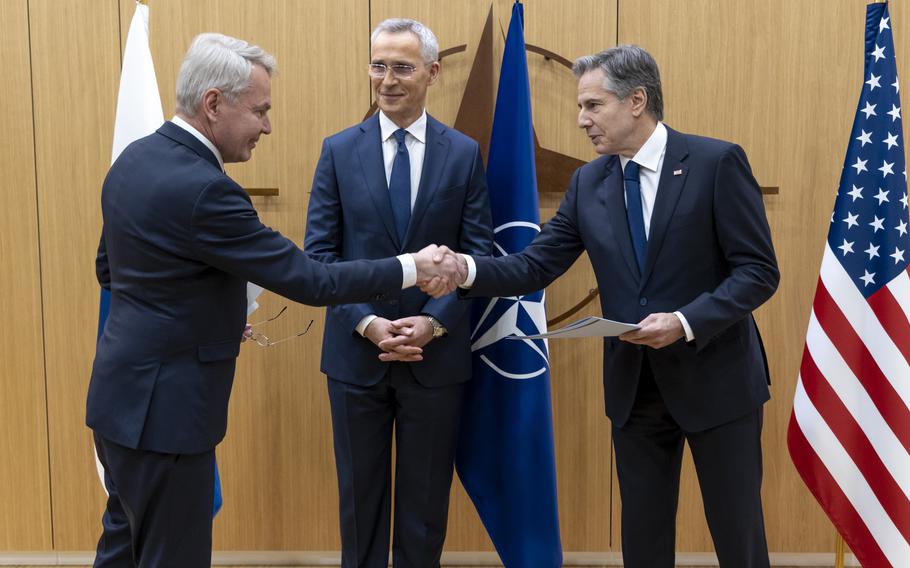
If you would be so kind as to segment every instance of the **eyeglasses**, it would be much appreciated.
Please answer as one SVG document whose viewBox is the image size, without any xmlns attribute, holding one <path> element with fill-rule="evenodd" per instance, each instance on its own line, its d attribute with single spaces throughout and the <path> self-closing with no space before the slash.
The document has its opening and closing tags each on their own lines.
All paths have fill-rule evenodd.
<svg viewBox="0 0 910 568">
<path fill-rule="evenodd" d="M 398 64 L 388 65 L 381 63 L 369 63 L 369 73 L 372 78 L 385 78 L 387 71 L 391 71 L 393 76 L 400 79 L 406 79 L 411 77 L 417 68 L 414 66 L 406 64 Z"/>
<path fill-rule="evenodd" d="M 310 329 L 314 322 L 311 318 L 305 330 L 294 335 L 277 340 L 273 340 L 261 333 L 251 333 L 249 338 L 260 346 L 263 347 L 269 347 L 305 335 Z M 276 320 L 286 312 L 288 306 L 284 306 L 276 315 L 270 318 L 250 325 L 249 328 L 252 329 L 256 327 Z"/>
</svg>

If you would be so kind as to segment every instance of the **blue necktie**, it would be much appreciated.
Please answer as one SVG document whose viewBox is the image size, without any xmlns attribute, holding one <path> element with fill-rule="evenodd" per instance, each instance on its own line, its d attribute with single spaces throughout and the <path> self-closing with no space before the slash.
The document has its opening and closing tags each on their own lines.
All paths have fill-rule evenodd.
<svg viewBox="0 0 910 568">
<path fill-rule="evenodd" d="M 403 245 L 411 214 L 411 178 L 409 154 L 405 142 L 406 130 L 398 129 L 393 133 L 398 145 L 390 176 L 389 187 L 390 197 L 395 224 L 399 239 L 399 244 Z"/>
<path fill-rule="evenodd" d="M 633 245 L 640 272 L 643 272 L 647 249 L 647 237 L 645 231 L 641 199 L 640 180 L 640 165 L 630 160 L 625 166 L 623 174 L 626 198 L 628 221 Z"/>
</svg>

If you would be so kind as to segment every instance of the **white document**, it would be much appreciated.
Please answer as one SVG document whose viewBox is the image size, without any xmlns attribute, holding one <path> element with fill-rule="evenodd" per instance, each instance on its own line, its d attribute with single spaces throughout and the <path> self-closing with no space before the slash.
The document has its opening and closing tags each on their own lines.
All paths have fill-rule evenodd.
<svg viewBox="0 0 910 568">
<path fill-rule="evenodd" d="M 556 330 L 544 334 L 523 336 L 511 335 L 505 338 L 514 340 L 529 339 L 540 339 L 545 338 L 550 339 L 588 337 L 612 337 L 620 335 L 626 332 L 639 329 L 637 324 L 624 323 L 593 316 L 576 321 Z"/>
<path fill-rule="evenodd" d="M 263 288 L 248 281 L 246 294 L 247 296 L 247 317 L 249 317 L 259 306 L 256 300 L 265 288 Z"/>
</svg>

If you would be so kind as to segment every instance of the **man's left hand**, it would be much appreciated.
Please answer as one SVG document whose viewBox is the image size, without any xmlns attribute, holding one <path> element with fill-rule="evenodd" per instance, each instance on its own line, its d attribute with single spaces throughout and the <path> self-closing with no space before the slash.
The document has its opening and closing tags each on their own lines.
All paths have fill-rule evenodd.
<svg viewBox="0 0 910 568">
<path fill-rule="evenodd" d="M 655 313 L 648 316 L 638 324 L 640 329 L 622 334 L 619 339 L 625 341 L 658 349 L 665 347 L 685 336 L 685 331 L 679 318 L 674 313 Z"/>
<path fill-rule="evenodd" d="M 421 315 L 402 318 L 394 321 L 390 323 L 393 333 L 398 333 L 392 337 L 384 340 L 379 343 L 379 347 L 384 351 L 389 352 L 380 354 L 380 360 L 394 360 L 390 357 L 383 357 L 392 354 L 399 346 L 407 345 L 422 348 L 433 339 L 433 327 L 425 316 Z"/>
</svg>

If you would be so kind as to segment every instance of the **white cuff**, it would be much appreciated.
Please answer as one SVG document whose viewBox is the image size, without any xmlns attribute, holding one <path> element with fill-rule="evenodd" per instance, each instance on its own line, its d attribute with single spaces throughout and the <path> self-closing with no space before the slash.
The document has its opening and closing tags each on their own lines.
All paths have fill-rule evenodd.
<svg viewBox="0 0 910 568">
<path fill-rule="evenodd" d="M 684 329 L 687 343 L 688 342 L 694 341 L 695 337 L 693 332 L 687 320 L 681 312 L 677 311 L 672 313 L 674 313 L 680 321 Z"/>
<path fill-rule="evenodd" d="M 460 254 L 460 255 L 465 261 L 467 265 L 468 269 L 468 273 L 465 282 L 458 287 L 465 289 L 468 289 L 472 287 L 476 276 L 476 265 L 474 260 L 470 255 Z"/>
<path fill-rule="evenodd" d="M 401 264 L 403 276 L 402 289 L 407 289 L 417 284 L 417 269 L 415 260 L 411 254 L 402 254 L 397 257 Z"/>
<path fill-rule="evenodd" d="M 365 336 L 365 332 L 370 323 L 378 317 L 376 314 L 371 314 L 364 317 L 357 325 L 355 329 L 360 336 Z"/>
</svg>

